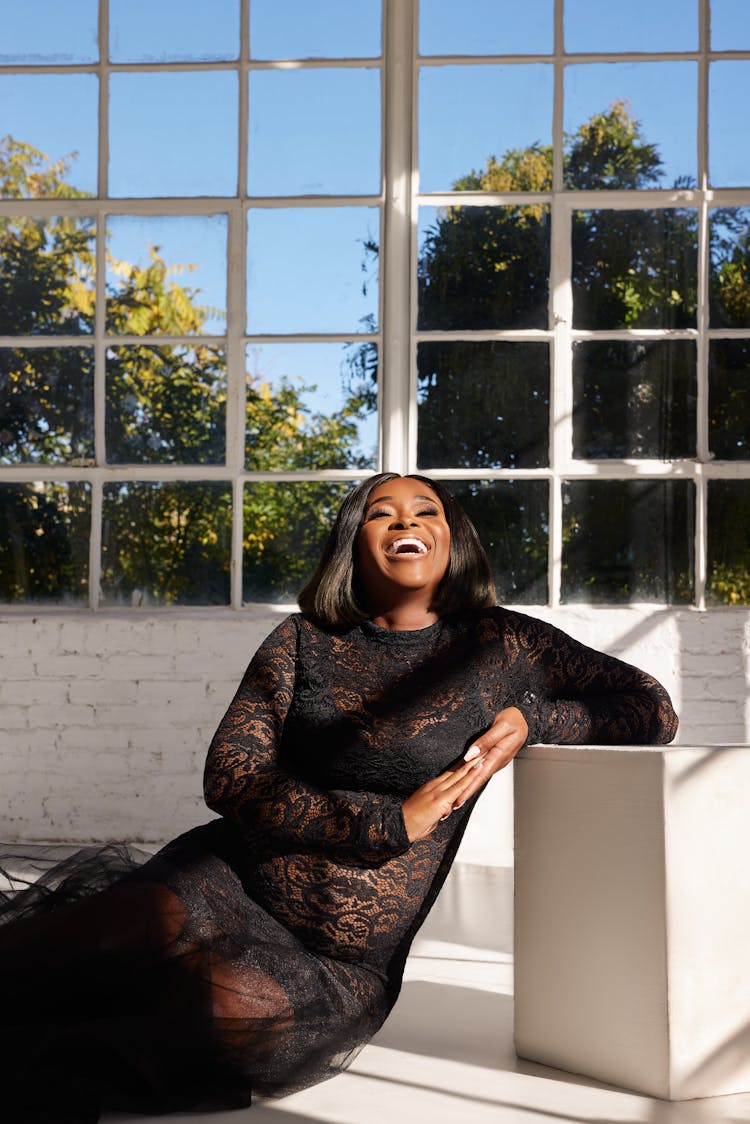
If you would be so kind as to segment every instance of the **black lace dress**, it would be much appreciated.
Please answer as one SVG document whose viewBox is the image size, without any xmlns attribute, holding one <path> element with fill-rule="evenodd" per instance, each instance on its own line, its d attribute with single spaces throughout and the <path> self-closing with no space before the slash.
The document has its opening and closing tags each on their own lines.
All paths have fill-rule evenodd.
<svg viewBox="0 0 750 1124">
<path fill-rule="evenodd" d="M 380 1026 L 397 998 L 409 946 L 448 873 L 474 801 L 442 822 L 428 838 L 409 844 L 401 801 L 457 759 L 503 707 L 514 704 L 525 713 L 532 742 L 663 743 L 673 738 L 677 722 L 665 690 L 648 674 L 590 649 L 540 621 L 497 607 L 414 631 L 390 631 L 367 623 L 343 632 L 326 632 L 298 614 L 285 619 L 258 649 L 213 740 L 204 773 L 207 804 L 221 817 L 182 835 L 145 862 L 117 847 L 79 853 L 0 905 L 0 1056 L 15 1105 L 12 1120 L 95 1121 L 101 1107 L 149 1111 L 248 1104 L 251 1091 L 274 1095 L 303 1087 L 340 1071 Z"/>
</svg>

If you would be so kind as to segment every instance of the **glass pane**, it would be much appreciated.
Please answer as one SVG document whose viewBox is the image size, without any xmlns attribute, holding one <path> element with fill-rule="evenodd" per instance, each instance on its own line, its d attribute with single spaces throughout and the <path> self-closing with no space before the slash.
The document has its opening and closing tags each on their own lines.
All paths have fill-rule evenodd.
<svg viewBox="0 0 750 1124">
<path fill-rule="evenodd" d="M 59 0 L 4 0 L 2 7 L 2 44 L 0 48 L 0 64 L 17 63 L 26 65 L 35 63 L 64 64 L 93 62 L 98 60 L 97 26 L 98 22 L 98 0 L 68 0 L 62 5 Z"/>
<path fill-rule="evenodd" d="M 109 348 L 107 354 L 106 433 L 108 463 L 189 463 L 210 464 L 223 463 L 225 458 L 226 360 L 224 351 L 200 346 L 193 347 L 142 346 Z"/>
<path fill-rule="evenodd" d="M 240 37 L 239 32 L 240 0 L 158 0 L 110 0 L 110 57 L 113 62 L 207 61 L 236 59 L 239 54 Z"/>
<path fill-rule="evenodd" d="M 750 325 L 750 208 L 724 208 L 709 212 L 710 251 L 710 321 L 712 326 L 729 327 L 745 327 Z"/>
<path fill-rule="evenodd" d="M 0 335 L 87 334 L 93 332 L 95 305 L 95 220 L 86 218 L 0 217 Z"/>
<path fill-rule="evenodd" d="M 714 456 L 726 460 L 750 460 L 750 340 L 712 340 L 709 347 L 709 447 Z"/>
<path fill-rule="evenodd" d="M 152 197 L 206 195 L 235 195 L 237 190 L 237 127 L 238 105 L 237 74 L 224 71 L 195 71 L 162 73 L 113 73 L 110 79 L 110 159 L 109 172 L 110 194 L 114 196 Z"/>
<path fill-rule="evenodd" d="M 562 598 L 563 602 L 604 603 L 658 602 L 663 603 L 690 603 L 693 596 L 695 496 L 693 482 L 669 480 L 594 481 L 580 480 L 563 483 L 563 533 Z"/>
<path fill-rule="evenodd" d="M 252 209 L 248 219 L 248 331 L 253 334 L 282 333 L 368 332 L 377 330 L 378 312 L 378 275 L 379 209 L 364 207 Z"/>
<path fill-rule="evenodd" d="M 554 41 L 553 12 L 554 0 L 528 0 L 522 5 L 515 0 L 462 0 L 459 13 L 454 3 L 443 0 L 419 0 L 419 50 L 422 55 L 444 55 L 539 54 L 552 52 Z"/>
<path fill-rule="evenodd" d="M 712 187 L 750 186 L 750 124 L 746 110 L 747 92 L 750 87 L 750 61 L 722 61 L 711 63 L 709 71 L 709 179 Z"/>
<path fill-rule="evenodd" d="M 549 427 L 549 351 L 546 343 L 466 342 L 426 342 L 418 345 L 418 463 L 427 468 L 450 467 L 539 467 L 548 465 Z"/>
<path fill-rule="evenodd" d="M 13 349 L 0 347 L 0 464 L 39 463 L 94 463 L 94 403 L 93 396 L 94 357 L 92 349 L 71 348 Z"/>
<path fill-rule="evenodd" d="M 307 483 L 259 483 L 246 485 L 244 496 L 244 533 L 243 596 L 246 601 L 265 602 L 294 602 L 300 589 L 311 576 L 320 558 L 324 544 L 339 507 L 350 487 L 349 483 Z"/>
<path fill-rule="evenodd" d="M 104 485 L 103 503 L 101 588 L 103 604 L 140 606 L 159 605 L 228 604 L 230 595 L 230 570 L 232 493 L 231 486 L 223 482 L 199 483 L 181 481 L 164 483 L 124 482 Z"/>
<path fill-rule="evenodd" d="M 575 343 L 574 348 L 574 382 L 573 451 L 576 458 L 601 459 L 649 458 L 666 460 L 681 457 L 694 457 L 696 450 L 696 350 L 693 342 L 602 341 Z"/>
<path fill-rule="evenodd" d="M 547 563 L 549 515 L 547 482 L 539 480 L 492 481 L 470 480 L 444 480 L 446 484 L 475 526 L 491 563 L 499 602 L 509 604 L 545 604 L 547 600 Z"/>
<path fill-rule="evenodd" d="M 598 0 L 565 0 L 564 9 L 565 50 L 569 52 L 581 53 L 596 52 L 662 52 L 691 51 L 698 49 L 698 14 L 699 0 L 659 0 L 658 4 L 650 0 L 629 0 L 627 7 Z"/>
<path fill-rule="evenodd" d="M 112 333 L 136 335 L 162 335 L 222 334 L 226 330 L 227 220 L 225 215 L 173 217 L 110 216 L 107 221 L 107 330 Z"/>
<path fill-rule="evenodd" d="M 697 164 L 697 64 L 692 62 L 637 62 L 573 65 L 566 68 L 564 128 L 567 140 L 564 164 L 566 185 L 572 188 L 589 189 L 639 189 L 695 186 Z"/>
<path fill-rule="evenodd" d="M 529 185 L 522 178 L 528 172 L 529 158 L 519 167 L 518 150 L 525 149 L 536 155 L 543 177 L 551 174 L 551 141 L 553 86 L 553 69 L 549 64 L 502 66 L 451 66 L 422 68 L 419 87 L 420 191 L 480 189 L 491 190 L 544 190 L 547 184 L 539 187 Z M 493 106 L 492 113 L 476 112 L 482 106 Z M 523 113 L 518 112 L 519 104 L 524 107 Z"/>
<path fill-rule="evenodd" d="M 274 344 L 250 345 L 247 350 L 247 397 L 246 468 L 271 471 L 354 467 L 375 468 L 377 459 L 377 349 L 375 344 L 324 344 Z"/>
<path fill-rule="evenodd" d="M 724 604 L 735 605 L 750 604 L 750 539 L 747 534 L 750 523 L 750 480 L 713 480 L 708 482 L 708 548 L 706 600 L 708 604 Z"/>
<path fill-rule="evenodd" d="M 418 327 L 425 330 L 458 329 L 548 328 L 548 312 L 550 249 L 549 208 L 540 204 L 520 207 L 480 207 L 420 208 L 418 272 L 419 298 Z"/>
<path fill-rule="evenodd" d="M 710 7 L 711 50 L 745 50 L 750 48 L 750 7 L 745 0 L 711 0 Z"/>
<path fill-rule="evenodd" d="M 378 57 L 381 53 L 381 0 L 318 0 L 312 5 L 309 0 L 252 0 L 250 7 L 250 38 L 251 58 L 268 59 L 363 57 Z"/>
<path fill-rule="evenodd" d="M 0 483 L 0 602 L 17 602 L 78 603 L 87 599 L 90 526 L 90 503 L 89 486 L 81 483 L 35 483 Z"/>
<path fill-rule="evenodd" d="M 692 328 L 696 325 L 697 273 L 697 212 L 692 209 L 660 209 L 636 211 L 580 211 L 573 214 L 573 269 L 574 327 L 587 329 L 648 328 Z"/>
<path fill-rule="evenodd" d="M 97 190 L 97 151 L 98 78 L 89 74 L 33 74 L 13 75 L 0 75 L 0 104 L 2 108 L 2 133 L 6 135 L 0 138 L 0 194 L 11 197 L 68 197 L 81 194 L 95 195 Z"/>
<path fill-rule="evenodd" d="M 248 190 L 251 195 L 376 194 L 380 191 L 380 74 L 378 69 L 315 69 L 254 71 L 249 76 L 249 115 Z"/>
</svg>

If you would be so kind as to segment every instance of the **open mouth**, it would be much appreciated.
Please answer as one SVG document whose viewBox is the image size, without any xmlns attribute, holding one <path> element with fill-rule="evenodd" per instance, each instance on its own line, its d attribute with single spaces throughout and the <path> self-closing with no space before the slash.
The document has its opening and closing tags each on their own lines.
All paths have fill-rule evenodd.
<svg viewBox="0 0 750 1124">
<path fill-rule="evenodd" d="M 416 555 L 422 555 L 427 554 L 429 549 L 427 545 L 415 536 L 405 536 L 394 540 L 386 546 L 385 551 L 386 555 L 403 555 L 407 554 Z"/>
</svg>

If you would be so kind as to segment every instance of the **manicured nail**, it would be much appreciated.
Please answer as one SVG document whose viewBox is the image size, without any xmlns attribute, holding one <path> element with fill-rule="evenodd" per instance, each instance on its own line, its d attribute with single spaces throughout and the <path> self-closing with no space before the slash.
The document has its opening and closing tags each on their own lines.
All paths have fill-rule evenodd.
<svg viewBox="0 0 750 1124">
<path fill-rule="evenodd" d="M 472 760 L 478 756 L 481 752 L 480 748 L 476 745 L 471 745 L 464 755 L 464 760 L 468 762 Z"/>
</svg>

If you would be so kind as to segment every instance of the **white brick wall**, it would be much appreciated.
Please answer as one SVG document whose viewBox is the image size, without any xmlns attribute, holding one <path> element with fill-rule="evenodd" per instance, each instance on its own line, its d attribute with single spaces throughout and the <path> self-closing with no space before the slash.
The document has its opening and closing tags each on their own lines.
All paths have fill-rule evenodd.
<svg viewBox="0 0 750 1124">
<path fill-rule="evenodd" d="M 206 747 L 256 646 L 281 617 L 270 609 L 262 612 L 148 616 L 55 614 L 0 617 L 0 839 L 92 840 L 118 838 L 147 841 L 163 840 L 211 816 L 202 804 L 201 773 Z M 712 612 L 569 608 L 535 611 L 583 641 L 634 662 L 658 676 L 670 690 L 680 715 L 682 744 L 747 742 L 750 731 L 750 611 L 724 610 Z M 467 861 L 494 861 L 512 847 L 509 777 L 499 776 L 482 801 L 461 849 Z"/>
</svg>

